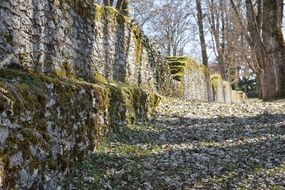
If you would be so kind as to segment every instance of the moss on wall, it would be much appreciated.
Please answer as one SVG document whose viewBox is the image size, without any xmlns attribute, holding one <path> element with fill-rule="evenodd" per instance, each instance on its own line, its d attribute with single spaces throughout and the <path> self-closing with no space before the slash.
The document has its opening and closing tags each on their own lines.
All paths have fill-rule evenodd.
<svg viewBox="0 0 285 190">
<path fill-rule="evenodd" d="M 85 20 L 85 22 L 92 26 L 94 30 L 97 30 L 98 24 L 102 23 L 107 24 L 110 30 L 110 35 L 116 35 L 117 30 L 121 29 L 127 31 L 131 32 L 131 42 L 125 39 L 123 35 L 121 40 L 125 40 L 125 46 L 129 46 L 129 44 L 134 43 L 134 53 L 130 56 L 134 57 L 134 63 L 127 63 L 130 64 L 137 64 L 137 65 L 141 64 L 142 60 L 144 46 L 142 38 L 142 31 L 136 23 L 132 21 L 130 17 L 124 15 L 116 9 L 112 7 L 108 6 L 102 6 L 94 2 L 96 1 L 76 0 L 53 0 L 53 5 L 65 11 L 70 9 L 65 6 L 68 6 L 78 14 L 81 18 Z M 76 78 L 76 72 L 71 70 L 73 69 L 69 65 L 69 63 L 65 63 L 58 69 L 53 71 L 53 73 L 60 77 Z M 20 61 L 22 61 L 24 58 L 21 57 Z M 129 52 L 121 52 L 126 54 Z M 90 76 L 84 78 L 89 78 Z M 87 80 L 92 81 L 93 80 Z"/>
<path fill-rule="evenodd" d="M 167 57 L 167 59 L 169 62 L 169 67 L 170 65 L 171 72 L 173 79 L 178 81 L 182 81 L 186 72 L 186 71 L 195 72 L 201 72 L 207 74 L 205 75 L 209 75 L 209 71 L 208 70 L 204 65 L 200 64 L 199 64 L 193 59 L 189 57 L 183 56 L 177 56 L 175 57 Z"/>
<path fill-rule="evenodd" d="M 240 103 L 246 100 L 247 98 L 246 94 L 242 91 L 232 90 L 232 101 L 235 103 Z"/>
<path fill-rule="evenodd" d="M 190 83 L 194 85 L 194 83 L 200 83 L 200 86 L 201 85 L 205 84 L 200 80 L 202 79 L 198 77 L 205 76 L 203 77 L 205 78 L 201 80 L 207 80 L 209 79 L 209 72 L 207 68 L 203 65 L 201 64 L 197 64 L 197 62 L 193 59 L 189 57 L 183 56 L 178 56 L 174 57 L 167 57 L 168 63 L 170 67 L 171 73 L 172 78 L 175 80 L 175 91 L 174 96 L 179 97 L 183 97 L 187 96 L 188 98 L 192 99 L 195 97 L 190 97 L 184 93 L 186 88 L 191 88 L 190 86 L 186 86 L 190 84 Z M 187 81 L 184 80 L 187 78 Z"/>
<path fill-rule="evenodd" d="M 160 101 L 160 96 L 150 93 L 135 86 L 131 86 L 123 84 L 110 83 L 100 75 L 94 77 L 99 81 L 97 85 L 73 79 L 63 78 L 52 78 L 44 75 L 6 69 L 7 70 L 0 70 L 0 105 L 6 105 L 0 108 L 2 116 L 0 122 L 6 121 L 6 124 L 0 124 L 9 128 L 9 135 L 2 150 L 0 150 L 0 159 L 4 164 L 4 185 L 11 188 L 15 187 L 17 176 L 21 170 L 25 170 L 31 175 L 36 170 L 38 170 L 39 180 L 49 171 L 53 169 L 62 172 L 71 167 L 79 161 L 85 158 L 87 152 L 93 150 L 95 145 L 110 132 L 139 121 L 145 121 Z M 11 166 L 11 158 L 19 152 L 22 156 L 23 162 L 16 165 Z M 37 156 L 30 147 L 37 147 L 45 153 L 45 158 L 43 159 Z M 61 151 L 56 151 L 61 147 L 72 146 Z M 55 146 L 58 148 L 51 148 Z"/>
<path fill-rule="evenodd" d="M 142 59 L 143 44 L 142 43 L 141 29 L 136 25 L 132 25 L 132 27 L 131 25 L 132 31 L 134 35 L 133 34 L 133 39 L 135 43 L 135 60 L 137 64 L 141 63 Z"/>
<path fill-rule="evenodd" d="M 216 92 L 219 86 L 219 85 L 223 85 L 223 81 L 221 75 L 211 75 L 211 83 L 214 91 Z"/>
<path fill-rule="evenodd" d="M 61 2 L 63 2 L 67 3 L 73 7 L 76 12 L 84 18 L 91 18 L 95 22 L 97 21 L 102 22 L 102 20 L 106 20 L 107 17 L 111 19 L 107 19 L 113 21 L 112 25 L 113 24 L 118 24 L 128 28 L 132 33 L 133 38 L 135 46 L 135 61 L 137 64 L 141 63 L 142 57 L 142 38 L 141 34 L 142 32 L 139 26 L 136 24 L 132 22 L 130 17 L 124 15 L 116 9 L 112 7 L 108 6 L 103 6 L 88 1 L 80 0 L 64 0 Z"/>
</svg>

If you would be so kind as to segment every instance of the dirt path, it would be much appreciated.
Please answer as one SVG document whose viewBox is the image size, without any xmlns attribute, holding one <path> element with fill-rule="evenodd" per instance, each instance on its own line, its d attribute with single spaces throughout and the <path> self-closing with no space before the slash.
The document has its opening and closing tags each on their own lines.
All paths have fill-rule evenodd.
<svg viewBox="0 0 285 190">
<path fill-rule="evenodd" d="M 132 190 L 147 189 L 171 189 L 175 190 L 184 189 L 266 189 L 278 190 L 285 189 L 285 102 L 264 103 L 257 101 L 249 101 L 243 104 L 229 104 L 185 102 L 174 100 L 169 100 L 158 108 L 154 119 L 147 125 L 138 125 L 127 128 L 120 134 L 111 137 L 111 142 L 102 144 L 97 150 L 78 170 L 75 174 L 66 180 L 66 189 L 128 189 Z"/>
</svg>

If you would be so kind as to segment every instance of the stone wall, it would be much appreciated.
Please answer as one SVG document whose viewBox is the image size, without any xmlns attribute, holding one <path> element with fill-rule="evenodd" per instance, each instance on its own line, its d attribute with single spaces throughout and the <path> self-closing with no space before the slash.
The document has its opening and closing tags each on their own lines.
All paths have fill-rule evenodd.
<svg viewBox="0 0 285 190">
<path fill-rule="evenodd" d="M 99 6 L 88 0 L 0 0 L 0 189 L 57 189 L 62 179 L 74 164 L 85 158 L 86 154 L 94 149 L 95 145 L 110 132 L 118 130 L 122 131 L 126 125 L 141 121 L 146 121 L 152 112 L 153 108 L 159 104 L 160 96 L 155 93 L 189 99 L 204 101 L 220 100 L 220 95 L 215 95 L 223 86 L 218 85 L 216 91 L 212 86 L 208 70 L 203 66 L 195 63 L 192 59 L 185 57 L 168 58 L 169 62 L 161 55 L 155 46 L 141 31 L 135 23 L 112 8 Z M 233 93 L 232 98 L 241 98 L 241 96 Z M 223 100 L 229 96 L 222 93 Z M 168 62 L 172 68 L 170 73 Z"/>
<path fill-rule="evenodd" d="M 224 97 L 224 102 L 227 103 L 231 103 L 233 101 L 232 98 L 232 88 L 230 83 L 226 81 L 223 81 L 223 85 Z"/>
<path fill-rule="evenodd" d="M 225 97 L 223 81 L 221 75 L 211 75 L 211 81 L 213 92 L 213 100 L 216 102 L 225 102 Z"/>
<path fill-rule="evenodd" d="M 192 58 L 184 56 L 179 56 L 177 57 L 167 57 L 168 63 L 170 67 L 171 75 L 174 81 L 174 88 L 172 88 L 172 95 L 178 98 L 182 98 L 186 100 L 195 100 L 207 102 L 217 102 L 224 103 L 241 102 L 246 99 L 246 95 L 240 91 L 233 91 L 230 83 L 223 80 L 220 74 L 210 75 L 209 71 L 204 65 L 196 63 Z"/>
<path fill-rule="evenodd" d="M 99 6 L 88 0 L 1 0 L 0 5 L 0 189 L 57 189 L 62 179 L 74 164 L 84 158 L 107 133 L 118 130 L 124 130 L 124 126 L 148 119 L 154 107 L 158 105 L 160 98 L 156 93 L 166 95 L 172 84 L 169 67 L 166 61 L 154 45 L 141 31 L 135 23 L 112 8 Z"/>
<path fill-rule="evenodd" d="M 247 99 L 247 97 L 245 93 L 241 91 L 232 90 L 231 84 L 227 81 L 223 81 L 221 75 L 217 74 L 213 75 L 211 75 L 211 80 L 213 92 L 213 99 L 215 102 L 226 103 L 240 103 Z"/>
<path fill-rule="evenodd" d="M 231 96 L 232 96 L 232 100 L 234 100 L 231 102 L 236 103 L 240 103 L 244 102 L 247 98 L 246 94 L 242 91 L 239 91 L 233 90 Z"/>
<path fill-rule="evenodd" d="M 196 63 L 192 58 L 181 56 L 183 57 L 168 57 L 167 59 L 169 62 L 171 73 L 173 78 L 175 82 L 175 87 L 173 91 L 174 96 L 188 100 L 212 101 L 212 93 L 211 89 L 210 76 L 208 70 L 202 65 Z"/>
<path fill-rule="evenodd" d="M 125 124 L 131 124 L 137 121 L 145 121 L 151 113 L 154 107 L 159 103 L 160 97 L 150 93 L 137 87 L 117 84 L 88 83 L 84 81 L 77 81 L 68 79 L 52 78 L 43 75 L 21 72 L 14 70 L 1 70 L 0 81 L 0 189 L 57 189 L 65 175 L 72 167 L 86 156 L 88 152 L 92 152 L 96 144 L 110 132 L 119 130 L 123 132 Z"/>
<path fill-rule="evenodd" d="M 90 82 L 94 82 L 94 75 L 101 74 L 109 80 L 118 81 L 143 87 L 155 92 L 165 93 L 161 87 L 170 84 L 169 80 L 167 64 L 162 64 L 163 60 L 159 52 L 143 34 L 137 25 L 127 17 L 123 16 L 111 7 L 103 7 L 96 4 L 91 0 L 1 0 L 0 5 L 0 68 L 22 68 L 26 70 L 40 72 L 47 74 L 53 73 L 59 76 L 71 78 L 79 78 Z"/>
</svg>

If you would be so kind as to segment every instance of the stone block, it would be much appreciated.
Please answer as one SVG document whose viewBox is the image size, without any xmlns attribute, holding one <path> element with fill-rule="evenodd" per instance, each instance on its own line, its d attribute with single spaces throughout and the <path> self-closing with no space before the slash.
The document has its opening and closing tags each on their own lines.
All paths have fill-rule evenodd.
<svg viewBox="0 0 285 190">
<path fill-rule="evenodd" d="M 219 75 L 211 75 L 211 80 L 213 96 L 213 100 L 216 102 L 225 102 L 224 93 L 224 89 L 222 77 Z"/>
</svg>

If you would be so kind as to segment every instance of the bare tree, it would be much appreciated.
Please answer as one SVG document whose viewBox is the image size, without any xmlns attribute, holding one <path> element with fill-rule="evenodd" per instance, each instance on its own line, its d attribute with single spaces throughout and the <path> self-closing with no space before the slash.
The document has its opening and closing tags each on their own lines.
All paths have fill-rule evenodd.
<svg viewBox="0 0 285 190">
<path fill-rule="evenodd" d="M 123 13 L 123 14 L 128 15 L 129 15 L 129 13 L 128 8 L 129 4 L 128 0 L 117 0 L 116 9 Z"/>
<path fill-rule="evenodd" d="M 225 46 L 226 40 L 225 42 L 226 28 L 226 21 L 225 23 L 226 17 L 225 19 L 226 13 L 226 2 L 223 0 L 207 0 L 206 3 L 207 3 L 208 15 L 208 21 L 210 26 L 210 30 L 212 39 L 213 48 L 217 61 L 220 66 L 221 70 L 221 74 L 224 79 L 226 79 L 226 73 L 225 52 Z"/>
<path fill-rule="evenodd" d="M 191 24 L 190 19 L 190 15 L 188 11 L 185 11 L 189 5 L 188 5 L 186 0 L 176 1 L 178 0 L 167 0 L 169 1 L 158 3 L 156 2 L 148 3 L 152 5 L 151 10 L 146 13 L 147 14 L 144 18 L 142 24 L 146 26 L 146 30 L 149 34 L 159 45 L 164 53 L 169 56 L 174 56 L 179 55 L 183 53 L 185 47 L 189 41 L 189 29 Z M 141 10 L 140 13 L 144 13 L 144 10 Z M 140 7 L 144 9 L 146 7 Z"/>
<path fill-rule="evenodd" d="M 103 0 L 103 4 L 106 6 L 113 6 L 114 0 Z"/>
<path fill-rule="evenodd" d="M 281 26 L 283 15 L 283 1 L 275 0 L 269 1 L 263 0 L 257 0 L 255 3 L 251 0 L 245 0 L 246 6 L 246 13 L 248 22 L 244 23 L 240 13 L 237 8 L 235 1 L 231 0 L 231 4 L 236 14 L 239 19 L 239 23 L 243 29 L 243 32 L 255 55 L 256 59 L 258 63 L 258 77 L 263 99 L 267 100 L 285 97 L 285 80 L 284 76 L 285 68 L 285 49 L 283 35 L 281 31 Z"/>
<path fill-rule="evenodd" d="M 125 15 L 129 15 L 129 0 L 103 0 L 103 2 L 102 1 L 98 1 L 98 3 L 103 3 L 103 5 L 106 6 L 115 6 L 115 8 L 123 14 Z M 131 0 L 133 1 L 135 0 Z"/>
<path fill-rule="evenodd" d="M 147 24 L 150 24 L 148 23 L 160 13 L 154 10 L 156 10 L 156 6 L 154 4 L 155 1 L 153 0 L 132 0 L 131 2 L 131 6 L 133 10 L 133 15 L 132 15 L 137 22 L 138 22 L 141 27 L 143 27 Z"/>
<path fill-rule="evenodd" d="M 201 4 L 201 0 L 196 0 L 197 19 L 199 29 L 199 33 L 200 43 L 202 55 L 202 61 L 205 66 L 208 67 L 208 60 L 207 49 L 206 45 L 204 32 L 203 19 L 203 14 Z"/>
</svg>

